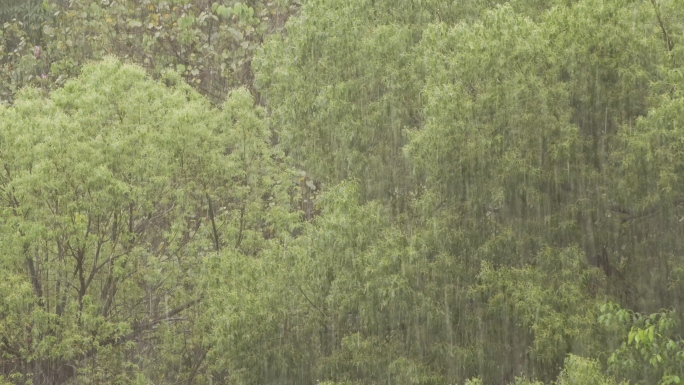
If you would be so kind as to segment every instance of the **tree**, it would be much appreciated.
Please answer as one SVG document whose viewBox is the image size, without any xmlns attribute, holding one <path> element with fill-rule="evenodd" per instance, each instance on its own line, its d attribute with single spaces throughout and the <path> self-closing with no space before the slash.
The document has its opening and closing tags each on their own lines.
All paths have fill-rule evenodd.
<svg viewBox="0 0 684 385">
<path fill-rule="evenodd" d="M 414 384 L 491 383 L 554 384 L 681 383 L 681 318 L 676 311 L 682 300 L 683 139 L 678 125 L 682 120 L 682 6 L 673 1 L 598 0 L 421 2 L 373 0 L 312 0 L 260 49 L 257 43 L 275 26 L 262 15 L 297 2 L 130 2 L 74 3 L 43 23 L 50 43 L 36 51 L 32 34 L 13 22 L 2 31 L 3 69 L 12 75 L 6 90 L 32 81 L 46 90 L 65 84 L 48 95 L 31 88 L 17 94 L 11 107 L 0 107 L 1 250 L 9 257 L 0 260 L 0 349 L 2 381 L 71 383 Z M 109 51 L 141 63 L 160 83 L 113 59 L 81 69 L 84 62 Z M 255 80 L 252 84 L 250 59 L 254 53 Z M 300 171 L 292 173 L 290 155 Z M 241 82 L 251 87 L 228 90 Z M 227 93 L 226 103 L 212 108 Z"/>
<path fill-rule="evenodd" d="M 596 331 L 595 319 L 578 317 L 568 309 L 586 303 L 585 313 L 595 315 L 600 295 L 613 295 L 631 306 L 657 308 L 674 303 L 680 289 L 676 259 L 681 237 L 678 221 L 676 124 L 664 123 L 678 121 L 671 111 L 648 123 L 646 116 L 677 90 L 678 27 L 662 10 L 677 12 L 673 3 L 585 0 L 552 2 L 516 1 L 500 6 L 467 3 L 444 10 L 434 1 L 415 11 L 409 4 L 389 9 L 383 1 L 315 2 L 304 5 L 300 17 L 287 24 L 288 35 L 271 38 L 255 61 L 257 83 L 274 116 L 280 142 L 303 167 L 328 183 L 356 177 L 360 182 L 361 203 L 378 198 L 393 207 L 392 220 L 414 244 L 410 252 L 460 267 L 458 273 L 443 266 L 428 282 L 454 288 L 455 294 L 448 308 L 452 314 L 485 313 L 492 330 L 508 329 L 507 335 L 478 333 L 476 325 L 453 320 L 440 336 L 455 335 L 449 349 L 473 349 L 480 352 L 476 362 L 465 364 L 458 370 L 446 362 L 435 371 L 456 382 L 479 375 L 492 382 L 512 381 L 517 374 L 551 382 L 568 353 L 597 354 L 611 350 L 609 338 Z M 547 284 L 573 287 L 561 302 L 540 288 L 540 301 L 528 297 L 526 301 L 547 306 L 548 316 L 524 320 L 526 302 L 496 302 L 495 298 L 515 296 L 513 287 L 550 278 Z M 662 202 L 642 195 L 655 188 L 658 178 L 673 191 Z M 483 277 L 491 277 L 486 294 L 466 300 L 465 292 L 481 293 Z M 365 335 L 366 347 L 377 346 L 382 337 Z M 559 277 L 555 263 L 541 263 L 545 259 L 569 266 Z M 606 343 L 602 347 L 585 339 L 585 332 Z M 505 348 L 517 352 L 507 357 L 499 355 Z M 568 283 L 572 276 L 586 277 L 583 281 Z M 360 362 L 373 362 L 367 355 Z"/>
<path fill-rule="evenodd" d="M 271 109 L 279 140 L 289 154 L 317 179 L 333 185 L 348 178 L 358 178 L 364 199 L 381 199 L 393 202 L 396 211 L 405 211 L 409 193 L 416 187 L 410 177 L 411 168 L 400 151 L 407 142 L 405 129 L 422 126 L 420 91 L 423 85 L 425 73 L 421 65 L 423 60 L 417 48 L 424 28 L 431 22 L 452 22 L 464 18 L 476 17 L 486 2 L 465 1 L 456 6 L 446 6 L 442 1 L 426 1 L 419 5 L 411 1 L 374 1 L 356 0 L 343 3 L 319 0 L 305 3 L 297 18 L 287 24 L 287 34 L 271 38 L 254 61 L 257 85 Z"/>
<path fill-rule="evenodd" d="M 0 107 L 0 151 L 3 170 L 1 181 L 3 218 L 0 242 L 4 255 L 2 262 L 0 348 L 3 358 L 2 373 L 14 381 L 62 383 L 74 378 L 83 383 L 98 381 L 145 383 L 144 377 L 154 382 L 196 376 L 203 358 L 199 355 L 180 362 L 163 350 L 179 353 L 179 338 L 200 341 L 192 333 L 201 323 L 201 303 L 204 297 L 200 273 L 207 255 L 229 249 L 253 256 L 288 232 L 291 176 L 277 152 L 269 146 L 269 135 L 246 90 L 235 90 L 220 112 L 171 72 L 164 77 L 168 87 L 148 79 L 142 69 L 110 59 L 85 67 L 80 77 L 45 98 L 32 88 L 22 91 L 11 108 Z M 176 362 L 171 371 L 162 371 L 165 362 Z M 146 366 L 153 360 L 158 366 Z"/>
<path fill-rule="evenodd" d="M 10 102 L 14 93 L 26 84 L 49 89 L 62 86 L 67 79 L 77 75 L 86 62 L 112 54 L 139 64 L 157 77 L 169 69 L 178 70 L 187 82 L 217 105 L 221 104 L 230 90 L 239 86 L 252 87 L 251 58 L 265 36 L 280 32 L 285 21 L 298 7 L 298 0 L 259 1 L 243 2 L 228 0 L 215 2 L 203 0 L 183 1 L 159 1 L 141 0 L 120 2 L 114 1 L 101 2 L 48 0 L 41 6 L 33 0 L 0 8 L 0 23 L 7 22 L 5 33 L 0 34 L 1 70 L 3 81 L 0 85 L 0 100 Z M 41 50 L 40 61 L 32 60 L 34 46 Z M 12 16 L 18 17 L 13 23 Z"/>
</svg>

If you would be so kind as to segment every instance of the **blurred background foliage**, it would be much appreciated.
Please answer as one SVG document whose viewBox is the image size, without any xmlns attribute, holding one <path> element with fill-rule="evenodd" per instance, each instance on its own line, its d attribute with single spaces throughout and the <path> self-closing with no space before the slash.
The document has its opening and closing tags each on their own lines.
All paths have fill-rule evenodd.
<svg viewBox="0 0 684 385">
<path fill-rule="evenodd" d="M 0 22 L 3 26 L 0 41 L 1 72 L 0 99 L 7 103 L 21 86 L 29 84 L 48 90 L 63 85 L 67 78 L 77 75 L 82 65 L 91 60 L 98 60 L 109 54 L 140 64 L 156 77 L 165 70 L 172 69 L 179 71 L 185 80 L 215 103 L 220 104 L 229 90 L 239 85 L 252 87 L 251 61 L 255 51 L 267 35 L 281 32 L 286 21 L 299 7 L 299 0 L 237 1 L 198 1 L 172 0 L 96 1 L 30 0 L 4 2 L 0 9 Z"/>
</svg>

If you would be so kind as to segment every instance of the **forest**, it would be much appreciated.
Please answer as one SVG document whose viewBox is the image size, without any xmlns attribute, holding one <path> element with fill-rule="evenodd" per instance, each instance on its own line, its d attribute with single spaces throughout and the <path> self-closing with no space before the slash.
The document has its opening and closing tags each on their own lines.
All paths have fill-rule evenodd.
<svg viewBox="0 0 684 385">
<path fill-rule="evenodd" d="M 599 385 L 684 384 L 684 3 L 676 0 L 4 0 L 0 2 L 0 385 L 172 384 L 299 385 Z"/>
</svg>

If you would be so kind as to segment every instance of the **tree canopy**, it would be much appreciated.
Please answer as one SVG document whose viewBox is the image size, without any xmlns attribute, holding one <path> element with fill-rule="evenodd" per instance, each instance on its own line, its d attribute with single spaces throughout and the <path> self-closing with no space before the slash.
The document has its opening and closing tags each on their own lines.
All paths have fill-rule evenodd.
<svg viewBox="0 0 684 385">
<path fill-rule="evenodd" d="M 264 1 L 143 0 L 102 2 L 45 0 L 42 4 L 9 2 L 0 14 L 0 213 L 0 384 L 425 384 L 678 384 L 684 381 L 684 347 L 681 309 L 684 299 L 684 98 L 681 65 L 684 59 L 684 5 L 673 0 L 425 1 L 350 0 Z"/>
</svg>

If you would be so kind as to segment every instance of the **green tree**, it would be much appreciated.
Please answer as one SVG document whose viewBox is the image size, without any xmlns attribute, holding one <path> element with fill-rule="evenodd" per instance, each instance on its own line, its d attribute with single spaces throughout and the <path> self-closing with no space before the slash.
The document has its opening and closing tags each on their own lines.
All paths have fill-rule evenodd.
<svg viewBox="0 0 684 385">
<path fill-rule="evenodd" d="M 289 214 L 291 177 L 280 154 L 269 146 L 269 134 L 246 90 L 233 91 L 222 110 L 217 110 L 172 72 L 165 77 L 166 87 L 147 78 L 143 70 L 108 58 L 101 64 L 85 66 L 80 77 L 45 98 L 32 88 L 22 91 L 11 108 L 0 107 L 0 142 L 2 209 L 0 284 L 0 348 L 3 374 L 16 382 L 63 383 L 75 378 L 77 383 L 107 382 L 112 383 L 190 381 L 203 371 L 202 303 L 203 295 L 201 273 L 207 255 L 228 249 L 253 256 L 288 233 L 293 214 Z"/>
<path fill-rule="evenodd" d="M 304 3 L 300 14 L 287 25 L 287 35 L 273 37 L 255 59 L 257 84 L 271 108 L 280 142 L 300 165 L 320 180 L 334 184 L 347 178 L 357 178 L 365 199 L 393 200 L 397 211 L 405 211 L 409 192 L 416 189 L 410 177 L 410 168 L 400 150 L 407 142 L 404 130 L 421 126 L 421 89 L 424 82 L 423 57 L 417 48 L 424 28 L 431 22 L 454 22 L 458 20 L 476 18 L 481 10 L 495 2 L 463 1 L 456 5 L 437 0 L 425 1 L 419 4 L 412 1 L 377 1 L 357 0 L 342 2 L 318 0 Z"/>
<path fill-rule="evenodd" d="M 599 331 L 595 316 L 601 296 L 613 295 L 633 307 L 662 307 L 678 297 L 677 255 L 681 234 L 675 184 L 666 203 L 639 203 L 639 196 L 655 186 L 651 181 L 669 168 L 677 179 L 676 158 L 678 140 L 644 139 L 645 129 L 633 129 L 636 121 L 661 104 L 662 96 L 677 89 L 678 28 L 664 11 L 680 12 L 674 3 L 626 1 L 514 1 L 504 5 L 465 3 L 445 9 L 440 2 L 427 2 L 419 11 L 406 4 L 389 9 L 385 2 L 347 1 L 343 2 L 318 1 L 304 4 L 300 17 L 287 24 L 288 35 L 273 38 L 255 61 L 257 83 L 272 112 L 281 144 L 305 169 L 328 183 L 356 177 L 360 183 L 361 203 L 378 198 L 393 205 L 391 225 L 413 243 L 409 252 L 444 264 L 426 281 L 437 286 L 455 288 L 451 302 L 435 292 L 425 296 L 445 307 L 453 317 L 438 333 L 420 335 L 428 342 L 432 336 L 446 340 L 455 361 L 439 363 L 438 353 L 430 352 L 436 372 L 456 381 L 479 375 L 487 382 L 512 382 L 517 374 L 552 382 L 568 352 L 591 356 L 611 351 L 614 341 Z M 365 350 L 363 355 L 348 354 L 338 362 L 353 361 L 373 366 L 372 354 Z M 360 335 L 358 349 L 376 347 L 384 337 Z M 526 291 L 529 281 L 566 289 L 564 297 L 535 286 Z M 477 318 L 465 314 L 486 314 L 491 335 L 478 331 Z M 654 122 L 651 129 L 661 135 L 666 125 Z M 504 358 L 507 349 L 516 352 Z"/>
<path fill-rule="evenodd" d="M 608 368 L 615 376 L 627 379 L 632 383 L 641 384 L 653 383 L 664 384 L 680 384 L 684 375 L 682 365 L 684 358 L 684 346 L 679 333 L 679 317 L 671 310 L 663 310 L 659 312 L 650 314 L 639 313 L 624 309 L 611 302 L 602 306 L 601 322 L 610 332 L 619 334 L 620 345 L 614 350 L 608 359 Z"/>
<path fill-rule="evenodd" d="M 48 0 L 38 4 L 32 0 L 0 8 L 0 24 L 7 22 L 0 36 L 0 79 L 0 101 L 9 102 L 16 91 L 26 84 L 48 88 L 61 87 L 67 79 L 77 75 L 84 64 L 93 59 L 98 60 L 110 54 L 132 61 L 146 68 L 151 74 L 158 76 L 170 69 L 177 69 L 187 82 L 217 105 L 221 104 L 230 90 L 238 86 L 252 87 L 251 59 L 264 37 L 269 34 L 280 33 L 285 21 L 299 6 L 298 0 L 257 1 L 245 2 L 229 0 L 215 2 L 204 0 L 180 1 L 152 1 L 148 0 L 95 2 L 83 0 L 72 1 Z M 41 52 L 36 63 L 32 59 L 35 48 Z M 18 16 L 16 22 L 11 22 L 14 15 Z"/>
<path fill-rule="evenodd" d="M 30 83 L 48 90 L 65 85 L 46 96 L 33 87 L 17 94 L 11 107 L 0 107 L 0 219 L 0 325 L 1 381 L 74 383 L 409 384 L 495 383 L 554 384 L 681 383 L 681 316 L 675 311 L 682 303 L 683 148 L 679 124 L 682 120 L 682 4 L 671 0 L 444 1 L 312 0 L 260 49 L 261 39 L 279 30 L 298 2 L 137 1 L 129 2 L 73 2 L 69 8 L 48 0 L 40 37 L 17 21 L 6 24 L 0 40 L 3 100 L 11 101 L 20 86 Z M 146 68 L 130 67 L 112 59 L 82 68 L 84 62 L 113 52 Z M 299 175 L 288 168 L 290 155 L 298 163 Z M 301 198 L 304 213 L 291 210 Z"/>
</svg>

